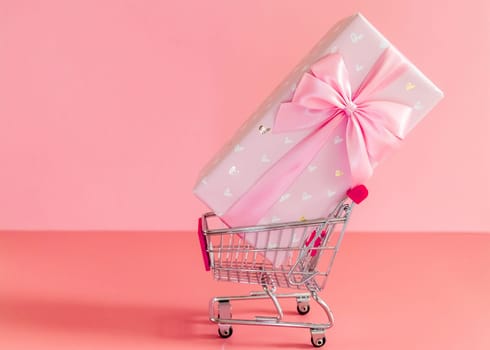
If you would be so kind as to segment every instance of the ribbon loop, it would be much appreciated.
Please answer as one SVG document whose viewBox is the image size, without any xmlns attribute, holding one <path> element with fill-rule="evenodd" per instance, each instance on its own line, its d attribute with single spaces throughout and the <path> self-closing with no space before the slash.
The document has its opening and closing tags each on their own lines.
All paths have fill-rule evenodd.
<svg viewBox="0 0 490 350">
<path fill-rule="evenodd" d="M 370 177 L 376 164 L 380 162 L 389 149 L 396 147 L 400 139 L 404 138 L 407 132 L 407 126 L 412 108 L 406 105 L 393 101 L 377 100 L 372 97 L 400 77 L 408 68 L 407 63 L 391 48 L 387 48 L 376 62 L 357 90 L 353 95 L 346 66 L 340 54 L 327 55 L 311 66 L 311 73 L 305 73 L 299 83 L 291 102 L 283 103 L 279 109 L 273 129 L 274 132 L 278 132 L 325 126 L 338 116 L 348 118 L 346 131 L 347 149 L 353 182 L 352 186 L 362 183 Z"/>
</svg>

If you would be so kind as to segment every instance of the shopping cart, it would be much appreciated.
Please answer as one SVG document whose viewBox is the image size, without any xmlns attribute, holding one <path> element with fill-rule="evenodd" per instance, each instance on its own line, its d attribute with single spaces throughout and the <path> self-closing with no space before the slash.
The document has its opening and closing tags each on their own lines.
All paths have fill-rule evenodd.
<svg viewBox="0 0 490 350">
<path fill-rule="evenodd" d="M 332 312 L 326 302 L 319 296 L 319 292 L 324 288 L 335 257 L 340 245 L 354 205 L 360 203 L 367 195 L 367 189 L 362 185 L 349 190 L 346 197 L 341 201 L 327 218 L 256 226 L 228 228 L 219 225 L 219 220 L 213 220 L 215 213 L 206 213 L 200 218 L 198 231 L 206 270 L 212 270 L 216 280 L 257 285 L 262 286 L 262 291 L 252 292 L 248 295 L 215 297 L 210 300 L 209 311 L 209 320 L 218 324 L 218 334 L 223 338 L 229 338 L 233 332 L 232 324 L 309 328 L 311 335 L 311 342 L 314 347 L 321 347 L 326 343 L 325 331 L 333 326 L 334 320 Z M 232 318 L 231 301 L 246 301 L 270 298 L 275 308 L 273 316 L 256 316 L 252 318 Z M 306 315 L 310 310 L 311 298 L 323 310 L 325 319 L 320 323 L 290 321 L 284 320 L 283 308 L 278 300 L 292 298 L 296 300 L 297 312 L 301 315 Z M 281 242 L 281 244 L 268 244 L 257 246 L 251 243 L 250 235 L 266 237 L 266 242 Z M 307 292 L 279 293 L 278 288 L 294 289 Z"/>
</svg>

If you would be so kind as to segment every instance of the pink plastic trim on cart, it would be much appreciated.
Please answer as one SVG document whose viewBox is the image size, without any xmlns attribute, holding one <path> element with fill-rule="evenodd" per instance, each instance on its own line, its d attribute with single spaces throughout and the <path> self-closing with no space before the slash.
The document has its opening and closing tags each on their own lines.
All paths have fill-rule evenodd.
<svg viewBox="0 0 490 350">
<path fill-rule="evenodd" d="M 200 243 L 201 251 L 203 259 L 204 266 L 206 271 L 210 271 L 210 261 L 209 256 L 207 250 L 207 243 L 202 228 L 202 218 L 199 218 L 198 225 L 198 235 Z"/>
<path fill-rule="evenodd" d="M 324 232 L 323 230 L 321 234 L 315 241 L 313 247 L 314 248 L 310 250 L 310 256 L 313 257 L 317 254 L 317 248 L 322 244 L 322 240 L 325 238 L 326 234 L 325 230 Z M 311 234 L 307 241 L 305 242 L 305 246 L 309 246 L 312 241 L 316 235 L 316 230 L 314 230 Z"/>
</svg>

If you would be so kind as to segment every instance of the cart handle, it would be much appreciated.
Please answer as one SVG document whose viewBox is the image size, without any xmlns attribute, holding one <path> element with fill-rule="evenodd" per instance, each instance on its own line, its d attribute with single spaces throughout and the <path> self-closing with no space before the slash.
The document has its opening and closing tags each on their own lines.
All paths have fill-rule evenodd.
<svg viewBox="0 0 490 350">
<path fill-rule="evenodd" d="M 354 203 L 359 204 L 367 198 L 368 194 L 368 189 L 363 185 L 358 185 L 356 186 L 351 188 L 347 191 L 347 195 Z"/>
<path fill-rule="evenodd" d="M 204 265 L 206 271 L 210 271 L 210 260 L 209 255 L 207 249 L 207 242 L 202 227 L 202 218 L 199 218 L 198 223 L 198 236 L 199 238 L 201 251 Z"/>
</svg>

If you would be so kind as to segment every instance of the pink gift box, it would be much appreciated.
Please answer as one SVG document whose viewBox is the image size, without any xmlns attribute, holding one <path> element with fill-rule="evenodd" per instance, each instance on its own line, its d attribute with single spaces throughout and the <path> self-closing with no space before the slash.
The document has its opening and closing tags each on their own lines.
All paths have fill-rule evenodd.
<svg viewBox="0 0 490 350">
<path fill-rule="evenodd" d="M 193 192 L 231 227 L 312 219 L 327 216 L 345 196 L 348 189 L 368 179 L 377 165 L 398 147 L 399 143 L 415 126 L 443 97 L 443 93 L 400 53 L 361 15 L 357 14 L 343 20 L 330 30 L 274 91 L 202 171 Z M 280 247 L 282 242 L 256 240 L 255 236 L 251 242 L 261 249 L 266 245 Z"/>
</svg>

